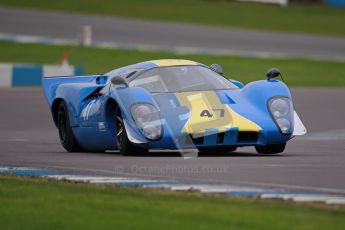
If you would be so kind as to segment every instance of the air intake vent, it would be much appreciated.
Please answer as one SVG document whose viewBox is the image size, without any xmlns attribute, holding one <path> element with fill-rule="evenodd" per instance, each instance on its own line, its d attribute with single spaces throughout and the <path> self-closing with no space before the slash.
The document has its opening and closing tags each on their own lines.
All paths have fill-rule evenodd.
<svg viewBox="0 0 345 230">
<path fill-rule="evenodd" d="M 194 139 L 190 133 L 189 138 L 186 139 L 186 143 L 184 144 L 189 144 L 189 145 L 193 144 L 195 145 L 200 144 L 198 145 L 203 144 L 204 140 L 204 137 L 203 136 L 195 138 Z"/>
<path fill-rule="evenodd" d="M 223 131 L 221 134 L 220 132 L 217 136 L 217 144 L 222 144 L 224 142 L 224 138 L 225 134 Z"/>
<path fill-rule="evenodd" d="M 204 140 L 204 137 L 203 136 L 195 138 L 193 138 L 190 134 L 190 138 L 191 137 L 194 144 L 203 144 Z"/>
<path fill-rule="evenodd" d="M 238 132 L 237 142 L 246 142 L 244 143 L 251 142 L 257 142 L 258 136 L 258 132 Z"/>
</svg>

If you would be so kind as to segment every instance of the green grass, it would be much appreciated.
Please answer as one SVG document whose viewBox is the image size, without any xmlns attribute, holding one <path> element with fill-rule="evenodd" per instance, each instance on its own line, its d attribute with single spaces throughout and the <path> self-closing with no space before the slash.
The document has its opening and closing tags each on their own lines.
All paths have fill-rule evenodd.
<svg viewBox="0 0 345 230">
<path fill-rule="evenodd" d="M 269 5 L 252 4 L 218 0 L 171 0 L 167 1 L 161 0 L 128 0 L 124 1 L 108 0 L 102 0 L 98 1 L 90 0 L 61 0 L 57 1 L 53 0 L 0 0 L 0 5 L 4 5 L 18 7 L 28 7 L 42 9 L 47 9 L 64 11 L 117 16 L 158 20 L 172 21 L 221 26 L 230 27 L 236 27 L 266 30 L 294 32 L 315 34 L 319 34 L 341 36 L 345 36 L 345 10 L 317 5 L 309 5 L 295 4 L 284 7 Z"/>
<path fill-rule="evenodd" d="M 265 79 L 265 74 L 268 69 L 275 66 L 281 70 L 285 80 L 289 86 L 314 87 L 345 87 L 345 62 L 320 61 L 297 59 L 281 59 L 251 58 L 228 56 L 196 55 L 180 55 L 164 52 L 158 52 L 118 50 L 91 48 L 85 48 L 83 57 L 86 73 L 92 74 L 99 73 L 105 73 L 115 68 L 142 61 L 165 58 L 177 58 L 194 60 L 208 65 L 215 63 L 221 64 L 226 75 L 246 83 L 255 80 Z M 8 42 L 0 42 L 0 62 L 26 63 L 49 64 L 59 64 L 61 55 L 64 50 L 69 51 L 71 64 L 76 65 L 80 62 L 80 48 L 72 46 L 60 46 L 33 44 L 23 44 Z"/>
<path fill-rule="evenodd" d="M 207 195 L 135 188 L 124 188 L 85 184 L 79 184 L 57 181 L 48 181 L 44 179 L 12 176 L 0 174 L 0 229 L 119 229 L 246 229 L 343 229 L 345 225 L 345 209 L 341 207 L 305 204 L 297 204 L 279 201 L 264 201 L 252 199 L 238 199 L 222 196 L 215 196 Z"/>
</svg>

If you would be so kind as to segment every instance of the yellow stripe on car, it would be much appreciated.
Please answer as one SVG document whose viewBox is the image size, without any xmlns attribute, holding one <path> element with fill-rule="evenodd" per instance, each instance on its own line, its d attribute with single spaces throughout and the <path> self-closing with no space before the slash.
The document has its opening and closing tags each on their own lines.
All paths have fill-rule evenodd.
<svg viewBox="0 0 345 230">
<path fill-rule="evenodd" d="M 237 128 L 241 131 L 252 131 L 259 132 L 261 129 L 261 127 L 255 123 L 245 118 L 231 109 L 230 105 L 222 104 L 220 101 L 216 93 L 212 91 L 200 91 L 196 92 L 188 92 L 176 93 L 176 96 L 182 106 L 188 107 L 191 113 L 188 121 L 185 125 L 183 129 L 184 132 L 192 134 L 203 134 L 208 129 L 218 129 L 218 132 L 224 132 L 230 128 Z"/>
<path fill-rule="evenodd" d="M 149 61 L 161 67 L 172 66 L 176 66 L 193 65 L 198 65 L 198 63 L 193 61 L 186 60 L 180 59 L 159 59 L 161 60 L 157 60 Z"/>
</svg>

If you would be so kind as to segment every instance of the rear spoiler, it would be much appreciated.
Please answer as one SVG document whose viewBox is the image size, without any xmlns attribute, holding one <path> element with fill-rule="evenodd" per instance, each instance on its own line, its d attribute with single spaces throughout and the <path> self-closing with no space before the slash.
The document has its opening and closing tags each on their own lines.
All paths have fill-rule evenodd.
<svg viewBox="0 0 345 230">
<path fill-rule="evenodd" d="M 107 81 L 108 77 L 103 75 L 88 75 L 84 76 L 67 76 L 47 77 L 43 77 L 42 80 L 42 86 L 50 107 L 57 93 L 57 89 L 62 85 L 76 85 L 85 84 L 85 87 L 95 85 L 93 86 L 105 85 Z"/>
</svg>

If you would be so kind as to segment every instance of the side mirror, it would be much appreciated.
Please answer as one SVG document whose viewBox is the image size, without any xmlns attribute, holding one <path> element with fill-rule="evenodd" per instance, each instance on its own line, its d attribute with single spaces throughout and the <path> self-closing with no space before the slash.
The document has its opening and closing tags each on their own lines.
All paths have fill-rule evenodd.
<svg viewBox="0 0 345 230">
<path fill-rule="evenodd" d="M 128 86 L 128 84 L 124 78 L 120 76 L 115 76 L 111 78 L 111 83 L 115 85 L 122 85 L 122 84 L 126 86 L 127 88 Z"/>
<path fill-rule="evenodd" d="M 223 73 L 222 66 L 219 64 L 212 64 L 210 67 L 210 69 L 216 72 L 221 75 L 223 75 Z"/>
<path fill-rule="evenodd" d="M 275 68 L 272 68 L 268 70 L 266 74 L 267 79 L 269 80 L 273 78 L 275 78 L 281 75 L 281 73 L 279 69 Z"/>
</svg>

